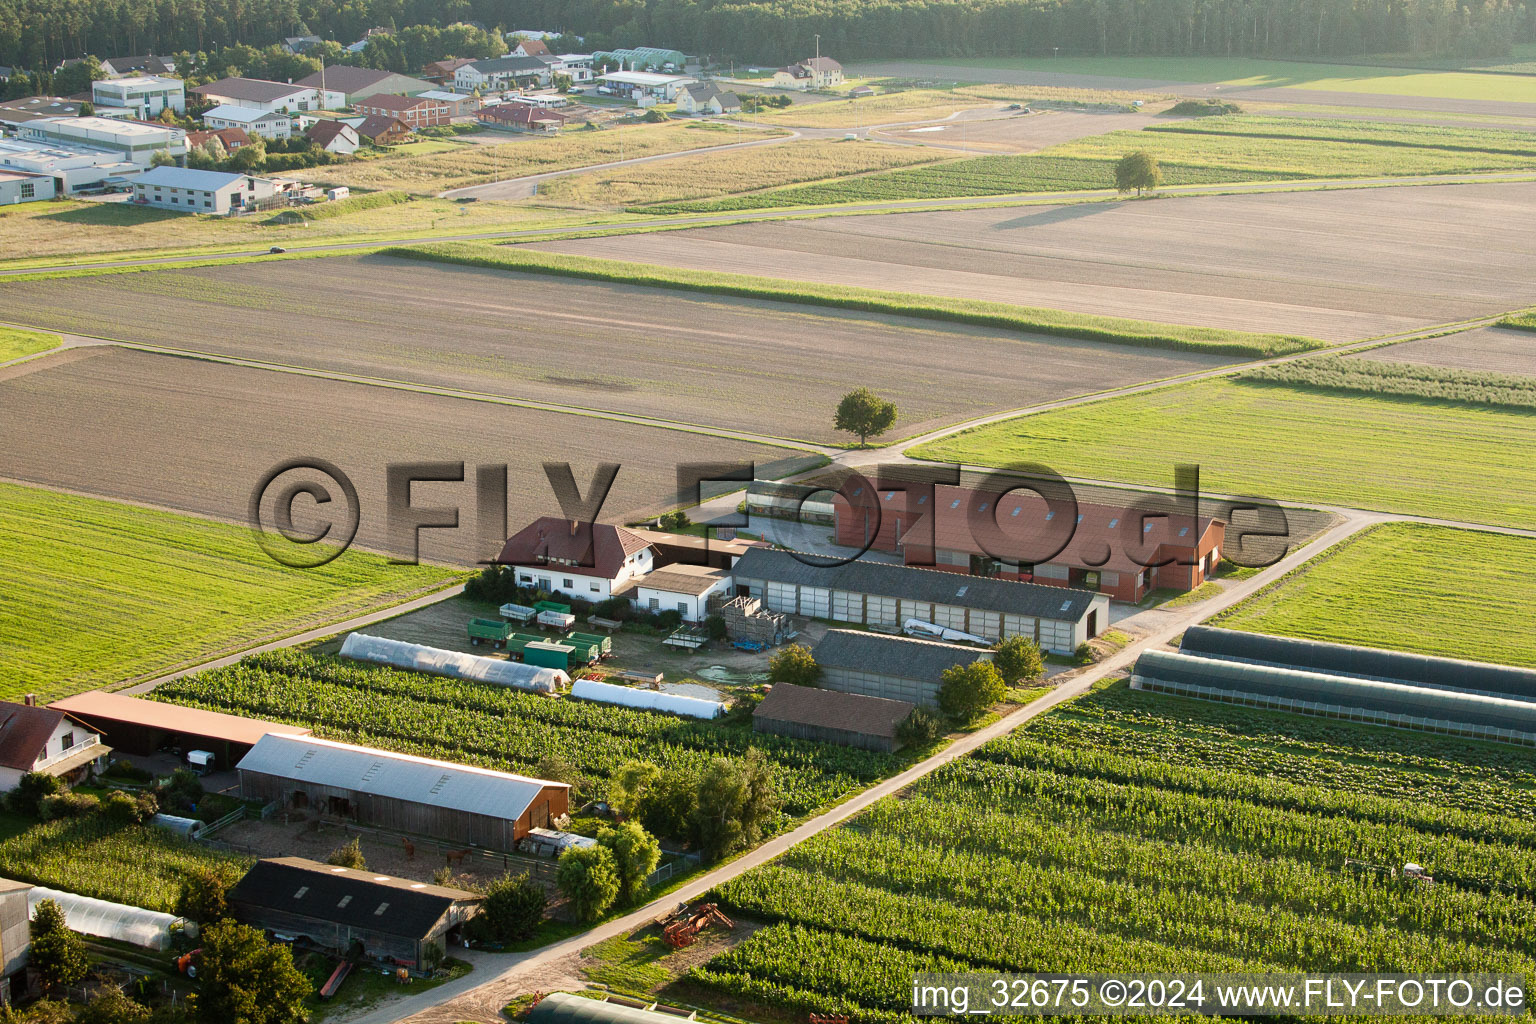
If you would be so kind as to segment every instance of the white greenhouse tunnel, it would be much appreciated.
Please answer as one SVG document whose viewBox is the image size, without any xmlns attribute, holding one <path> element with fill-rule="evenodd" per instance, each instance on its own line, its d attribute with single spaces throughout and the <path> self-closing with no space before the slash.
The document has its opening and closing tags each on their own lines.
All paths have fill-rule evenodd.
<svg viewBox="0 0 1536 1024">
<path fill-rule="evenodd" d="M 88 936 L 115 940 L 150 949 L 163 950 L 170 948 L 173 933 L 181 929 L 194 936 L 197 925 L 177 916 L 47 888 L 35 885 L 28 893 L 28 918 L 35 916 L 37 905 L 45 900 L 52 900 L 59 904 L 64 913 L 67 926 L 72 930 Z"/>
</svg>

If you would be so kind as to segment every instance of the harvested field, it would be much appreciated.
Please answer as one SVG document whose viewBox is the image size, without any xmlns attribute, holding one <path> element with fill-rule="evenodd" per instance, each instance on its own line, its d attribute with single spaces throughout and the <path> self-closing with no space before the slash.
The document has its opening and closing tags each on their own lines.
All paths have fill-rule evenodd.
<svg viewBox="0 0 1536 1024">
<path fill-rule="evenodd" d="M 989 113 L 983 117 L 959 117 L 952 120 L 873 130 L 873 135 L 901 142 L 921 142 L 937 146 L 961 146 L 967 150 L 983 150 L 1001 153 L 1024 153 L 1089 136 L 1142 127 L 1151 120 L 1146 114 L 1111 111 L 1088 112 L 1045 110 L 1026 115 L 1016 113 L 1002 117 Z"/>
<path fill-rule="evenodd" d="M 105 329 L 114 339 L 205 351 L 274 362 L 817 440 L 843 440 L 831 427 L 831 410 L 853 380 L 889 396 L 902 412 L 892 436 L 915 433 L 984 413 L 1135 381 L 1158 379 L 1231 360 L 1219 355 L 1144 349 L 1024 335 L 1004 330 L 733 298 L 371 257 L 326 258 L 323 289 L 303 261 L 0 284 L 12 316 L 82 334 Z M 115 310 L 109 329 L 95 313 Z"/>
<path fill-rule="evenodd" d="M 1386 334 L 1517 308 L 1536 296 L 1529 272 L 1536 241 L 1524 227 L 1536 213 L 1536 189 L 1522 183 L 1435 188 L 1389 188 L 1296 194 L 1184 197 L 1176 200 L 884 215 L 760 223 L 610 238 L 536 243 L 536 248 L 609 258 L 1059 308 L 1080 312 L 1256 331 L 1276 331 L 1340 341 Z"/>
<path fill-rule="evenodd" d="M 1356 358 L 1389 360 L 1450 368 L 1536 376 L 1536 334 L 1529 331 L 1496 327 L 1487 327 L 1450 335 L 1407 342 L 1358 354 Z"/>
<path fill-rule="evenodd" d="M 290 458 L 319 457 L 338 465 L 356 484 L 361 512 L 357 543 L 380 550 L 387 547 L 385 473 L 390 463 L 432 461 L 467 462 L 465 483 L 420 483 L 413 488 L 414 507 L 462 506 L 459 530 L 422 530 L 422 558 L 468 564 L 495 554 L 476 544 L 475 465 L 508 464 L 510 525 L 559 510 L 540 463 L 569 462 L 584 494 L 598 462 L 618 462 L 622 467 L 601 516 L 622 521 L 674 504 L 677 464 L 706 461 L 756 461 L 760 466 L 794 455 L 792 451 L 674 431 L 519 408 L 103 347 L 35 360 L 24 367 L 45 367 L 0 381 L 0 477 L 140 501 L 244 523 L 253 489 L 269 468 Z M 306 532 L 314 527 L 314 507 L 298 502 L 294 518 Z"/>
</svg>

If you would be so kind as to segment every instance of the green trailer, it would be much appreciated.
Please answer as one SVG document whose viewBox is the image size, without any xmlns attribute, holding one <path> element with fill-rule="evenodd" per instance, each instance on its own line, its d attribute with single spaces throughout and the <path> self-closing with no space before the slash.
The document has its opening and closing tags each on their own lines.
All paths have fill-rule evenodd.
<svg viewBox="0 0 1536 1024">
<path fill-rule="evenodd" d="M 612 637 L 608 636 L 572 631 L 567 636 L 567 642 L 578 642 L 598 645 L 600 656 L 606 656 L 612 654 Z"/>
<path fill-rule="evenodd" d="M 513 654 L 520 654 L 528 643 L 544 642 L 546 638 L 540 635 L 523 633 L 512 633 L 506 641 L 506 649 Z"/>
<path fill-rule="evenodd" d="M 569 669 L 573 648 L 569 645 L 542 640 L 526 643 L 523 648 L 522 653 L 524 663 L 532 665 L 564 671 Z"/>
<path fill-rule="evenodd" d="M 572 610 L 569 604 L 553 601 L 546 600 L 537 602 L 533 606 L 535 612 L 552 612 L 560 614 L 571 614 Z"/>
<path fill-rule="evenodd" d="M 579 639 L 572 635 L 568 635 L 558 643 L 569 646 L 573 649 L 573 659 L 577 664 L 589 665 L 598 661 L 601 656 L 601 645 L 591 640 Z"/>
<path fill-rule="evenodd" d="M 468 622 L 467 631 L 469 641 L 473 646 L 477 646 L 489 640 L 495 648 L 503 648 L 513 633 L 512 625 L 505 621 L 480 618 L 473 618 Z"/>
</svg>

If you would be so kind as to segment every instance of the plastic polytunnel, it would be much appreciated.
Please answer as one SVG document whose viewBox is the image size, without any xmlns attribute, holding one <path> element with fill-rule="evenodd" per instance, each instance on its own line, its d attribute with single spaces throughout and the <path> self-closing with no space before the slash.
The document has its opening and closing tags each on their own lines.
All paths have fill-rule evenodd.
<svg viewBox="0 0 1536 1024">
<path fill-rule="evenodd" d="M 59 904 L 64 913 L 67 926 L 72 930 L 90 936 L 115 940 L 150 949 L 163 950 L 170 948 L 173 932 L 192 927 L 185 919 L 169 914 L 37 886 L 28 891 L 28 918 L 35 914 L 36 906 L 44 900 L 52 900 Z"/>
<path fill-rule="evenodd" d="M 340 651 L 342 657 L 391 665 L 396 667 L 456 678 L 480 681 L 541 693 L 554 693 L 570 682 L 570 678 L 564 671 L 435 648 L 358 633 L 350 633 Z"/>
<path fill-rule="evenodd" d="M 575 698 L 621 705 L 633 708 L 660 711 L 703 719 L 714 719 L 726 711 L 724 703 L 687 696 L 618 685 L 580 678 L 573 686 L 571 696 Z"/>
</svg>

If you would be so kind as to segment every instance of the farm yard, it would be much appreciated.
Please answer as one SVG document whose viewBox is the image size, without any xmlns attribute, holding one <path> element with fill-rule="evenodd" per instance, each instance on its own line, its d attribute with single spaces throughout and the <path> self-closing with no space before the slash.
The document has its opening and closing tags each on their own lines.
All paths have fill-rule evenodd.
<svg viewBox="0 0 1536 1024">
<path fill-rule="evenodd" d="M 466 483 L 417 484 L 413 500 L 417 508 L 450 503 L 464 507 L 461 530 L 422 530 L 421 558 L 465 566 L 496 553 L 476 547 L 474 465 L 509 464 L 510 523 L 523 523 L 558 507 L 540 464 L 569 461 L 584 494 L 596 463 L 619 462 L 622 466 L 601 516 L 623 521 L 675 505 L 676 467 L 683 462 L 755 461 L 768 476 L 792 468 L 799 451 L 579 416 L 228 365 L 106 347 L 81 351 L 73 362 L 54 355 L 22 365 L 34 371 L 0 382 L 0 400 L 9 414 L 0 421 L 0 477 L 245 522 L 252 490 L 270 467 L 293 458 L 319 456 L 341 467 L 356 483 L 361 509 L 357 544 L 379 551 L 388 545 L 384 474 L 391 462 L 466 462 Z M 264 557 L 252 546 L 250 558 Z"/>
<path fill-rule="evenodd" d="M 907 762 L 899 756 L 754 733 L 749 725 L 701 722 L 669 715 L 568 699 L 558 700 L 473 681 L 462 681 L 284 650 L 248 657 L 235 666 L 173 681 L 154 690 L 154 699 L 236 714 L 308 725 L 325 738 L 526 774 L 536 774 L 540 763 L 558 758 L 590 781 L 589 796 L 602 800 L 610 777 L 626 760 L 639 759 L 664 767 L 698 768 L 714 756 L 739 757 L 753 746 L 769 756 L 786 823 L 895 771 Z"/>
<path fill-rule="evenodd" d="M 1536 245 L 1520 225 L 1536 208 L 1536 190 L 1525 184 L 1481 184 L 1444 188 L 1388 188 L 1311 193 L 1183 197 L 1174 200 L 895 214 L 756 223 L 606 238 L 532 243 L 528 248 L 672 266 L 1005 302 L 1095 314 L 1252 331 L 1274 331 L 1336 341 L 1370 337 L 1505 311 L 1530 304 L 1529 267 Z"/>
<path fill-rule="evenodd" d="M 852 821 L 806 841 L 771 863 L 723 884 L 712 893 L 732 914 L 768 925 L 686 976 L 670 993 L 757 1020 L 816 1012 L 866 1020 L 907 1020 L 913 971 L 1184 972 L 1339 971 L 1343 972 L 1530 971 L 1536 862 L 1530 850 L 1530 758 L 1509 748 L 1154 696 L 1111 686 L 1069 703 L 921 780 L 902 798 L 885 799 Z M 1435 882 L 1418 883 L 1390 874 L 1409 860 L 1423 865 Z"/>
<path fill-rule="evenodd" d="M 455 143 L 451 150 L 325 166 L 304 173 L 307 178 L 330 185 L 338 184 L 373 189 L 400 189 L 424 195 L 497 180 L 628 159 L 724 145 L 786 134 L 772 127 L 746 128 L 705 123 L 632 124 L 591 130 L 572 128 L 553 138 L 513 137 L 501 144 Z"/>
<path fill-rule="evenodd" d="M 246 528 L 84 497 L 0 483 L 0 530 L 7 538 L 5 601 L 0 608 L 0 646 L 6 653 L 2 699 L 34 692 L 44 701 L 85 690 L 154 676 L 248 646 L 419 596 L 454 583 L 456 575 L 444 569 L 389 564 L 381 557 L 353 551 L 324 567 L 299 574 L 276 563 L 252 543 Z"/>
<path fill-rule="evenodd" d="M 1536 601 L 1536 539 L 1415 524 L 1395 523 L 1377 526 L 1328 551 L 1265 590 L 1210 621 L 1223 627 L 1315 640 L 1385 648 L 1435 656 L 1536 667 L 1536 650 L 1529 641 L 1529 613 Z M 1433 589 L 1421 585 L 1427 579 L 1436 580 Z"/>
<path fill-rule="evenodd" d="M 823 205 L 881 200 L 984 196 L 1001 194 L 1113 188 L 1113 164 L 1128 151 L 1145 150 L 1158 158 L 1166 185 L 1194 185 L 1253 181 L 1396 176 L 1536 169 L 1536 138 L 1527 132 L 1464 126 L 1449 127 L 1330 119 L 1251 116 L 1243 115 L 1154 122 L 1143 116 L 1137 130 L 1080 131 L 1034 156 L 989 156 L 951 162 L 935 168 L 901 169 L 844 182 L 798 186 L 742 197 L 665 205 L 668 211 L 687 212 Z M 943 141 L 957 139 L 962 125 L 953 121 Z M 984 122 L 983 131 L 997 126 Z"/>
<path fill-rule="evenodd" d="M 1528 527 L 1536 518 L 1536 470 L 1524 455 L 1536 441 L 1536 419 L 1526 410 L 1387 395 L 1346 394 L 1222 379 L 1198 382 L 1007 421 L 963 432 L 913 450 L 912 456 L 975 465 L 1001 465 L 1021 461 L 1041 462 L 1066 475 L 1148 484 L 1167 483 L 1175 463 L 1199 463 L 1202 487 L 1214 493 L 1242 494 L 1439 517 L 1486 524 Z"/>
<path fill-rule="evenodd" d="M 547 202 L 619 207 L 668 201 L 693 200 L 752 191 L 799 182 L 840 178 L 939 160 L 949 155 L 929 148 L 858 144 L 826 140 L 802 140 L 783 144 L 716 153 L 701 153 L 687 160 L 617 168 L 557 178 L 541 184 L 538 195 Z"/>
<path fill-rule="evenodd" d="M 1095 387 L 1155 379 L 1222 363 L 1221 355 L 1130 348 L 962 325 L 795 305 L 372 257 L 334 257 L 324 260 L 324 288 L 315 288 L 315 270 L 304 261 L 0 284 L 13 315 L 68 331 L 104 330 L 95 309 L 114 309 L 114 339 L 368 376 L 824 441 L 842 440 L 831 427 L 831 409 L 853 378 L 893 398 L 902 414 L 894 430 L 912 434 L 972 416 L 1076 393 L 1091 379 Z M 221 322 L 218 332 L 199 331 L 200 324 Z M 968 359 L 948 358 L 958 344 Z M 658 344 L 668 353 L 664 364 L 656 361 Z"/>
</svg>

